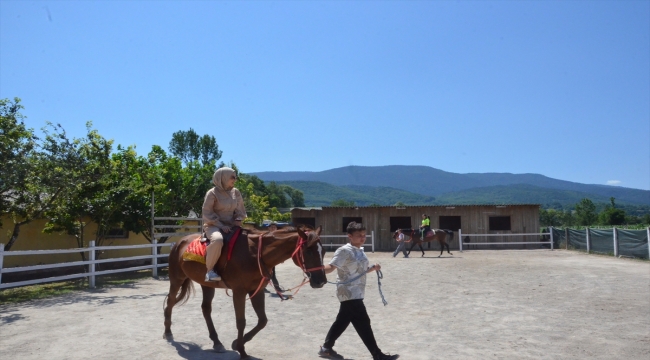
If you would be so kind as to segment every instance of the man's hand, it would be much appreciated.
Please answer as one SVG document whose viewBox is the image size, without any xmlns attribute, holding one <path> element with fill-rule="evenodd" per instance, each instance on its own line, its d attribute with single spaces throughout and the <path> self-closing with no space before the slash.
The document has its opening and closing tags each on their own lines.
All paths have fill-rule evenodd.
<svg viewBox="0 0 650 360">
<path fill-rule="evenodd" d="M 225 226 L 221 228 L 221 231 L 226 234 L 230 232 L 231 230 L 232 229 L 228 226 Z"/>
</svg>

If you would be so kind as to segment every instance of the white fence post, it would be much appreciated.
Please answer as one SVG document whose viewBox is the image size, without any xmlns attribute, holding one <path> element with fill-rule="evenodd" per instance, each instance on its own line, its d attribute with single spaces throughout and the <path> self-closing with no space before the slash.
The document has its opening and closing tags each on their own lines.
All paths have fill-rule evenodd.
<svg viewBox="0 0 650 360">
<path fill-rule="evenodd" d="M 554 250 L 554 243 L 553 228 L 551 225 L 549 228 L 550 236 L 551 246 L 551 250 Z"/>
<path fill-rule="evenodd" d="M 372 247 L 372 251 L 374 254 L 375 248 L 375 235 L 374 231 L 375 230 L 371 231 Z"/>
<path fill-rule="evenodd" d="M 618 257 L 619 253 L 618 244 L 618 232 L 616 227 L 614 227 L 613 230 L 613 237 L 614 255 L 616 257 Z"/>
<path fill-rule="evenodd" d="M 462 230 L 460 229 L 458 229 L 459 243 L 459 248 L 460 252 L 463 252 L 463 247 Z"/>
<path fill-rule="evenodd" d="M 157 254 L 158 256 L 157 247 L 157 239 L 153 237 L 152 242 L 152 275 L 154 278 L 158 278 L 158 274 L 157 269 L 158 269 L 157 262 Z"/>
<path fill-rule="evenodd" d="M 650 258 L 650 227 L 648 227 L 647 230 L 647 236 L 648 244 L 649 260 Z"/>
<path fill-rule="evenodd" d="M 3 266 L 4 248 L 5 244 L 0 243 L 0 285 L 2 282 L 2 270 Z"/>
<path fill-rule="evenodd" d="M 95 241 L 93 240 L 89 242 L 89 258 L 90 262 L 89 267 L 89 287 L 92 289 L 96 288 L 95 287 L 95 249 L 94 251 L 95 245 Z"/>
<path fill-rule="evenodd" d="M 589 254 L 590 250 L 590 232 L 588 227 L 586 227 L 586 241 L 587 251 Z"/>
</svg>

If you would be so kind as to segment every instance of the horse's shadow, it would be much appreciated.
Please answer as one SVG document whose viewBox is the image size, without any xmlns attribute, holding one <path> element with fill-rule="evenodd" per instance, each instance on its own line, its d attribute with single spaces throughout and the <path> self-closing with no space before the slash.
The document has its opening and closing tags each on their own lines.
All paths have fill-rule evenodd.
<svg viewBox="0 0 650 360">
<path fill-rule="evenodd" d="M 199 345 L 195 343 L 187 342 L 168 341 L 168 343 L 175 347 L 178 354 L 181 358 L 195 360 L 201 360 L 206 359 L 215 360 L 213 359 L 222 360 L 239 360 L 240 356 L 237 351 L 231 350 L 222 353 L 218 353 L 210 349 L 204 349 Z M 248 360 L 262 360 L 264 359 L 249 356 Z"/>
</svg>

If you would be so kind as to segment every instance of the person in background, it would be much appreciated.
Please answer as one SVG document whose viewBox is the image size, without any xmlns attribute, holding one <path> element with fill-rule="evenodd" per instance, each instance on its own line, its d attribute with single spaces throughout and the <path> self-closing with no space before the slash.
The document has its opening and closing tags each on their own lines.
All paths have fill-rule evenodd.
<svg viewBox="0 0 650 360">
<path fill-rule="evenodd" d="M 397 242 L 397 247 L 395 251 L 393 253 L 393 257 L 397 257 L 396 256 L 400 251 L 401 250 L 403 252 L 404 258 L 408 258 L 408 256 L 407 252 L 405 248 L 405 244 L 406 242 L 410 242 L 412 240 L 405 241 L 404 239 L 404 235 L 401 230 L 402 229 L 398 229 L 397 231 L 396 229 L 396 235 L 395 239 Z"/>
<path fill-rule="evenodd" d="M 426 238 L 426 233 L 431 230 L 430 225 L 430 217 L 426 214 L 422 214 L 422 222 L 420 227 L 421 233 L 421 240 L 423 240 L 425 236 Z"/>
</svg>

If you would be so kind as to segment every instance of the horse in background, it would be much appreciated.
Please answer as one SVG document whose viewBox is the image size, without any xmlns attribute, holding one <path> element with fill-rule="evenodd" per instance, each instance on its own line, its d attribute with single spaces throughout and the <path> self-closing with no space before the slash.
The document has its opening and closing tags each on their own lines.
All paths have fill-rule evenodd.
<svg viewBox="0 0 650 360">
<path fill-rule="evenodd" d="M 425 254 L 422 244 L 428 242 L 436 241 L 440 244 L 441 252 L 439 258 L 443 253 L 446 246 L 448 254 L 453 255 L 450 251 L 449 244 L 453 239 L 454 234 L 453 231 L 444 229 L 432 229 L 426 233 L 423 239 L 421 237 L 421 229 L 399 229 L 404 234 L 411 237 L 412 244 L 407 253 L 409 256 L 412 249 L 417 245 L 422 252 L 422 258 Z M 395 231 L 393 235 L 393 239 L 397 239 L 397 231 Z"/>
<path fill-rule="evenodd" d="M 165 330 L 163 337 L 169 341 L 173 340 L 171 329 L 172 308 L 177 304 L 181 305 L 188 300 L 193 291 L 193 281 L 200 284 L 203 293 L 202 312 L 209 331 L 209 336 L 213 343 L 213 349 L 218 352 L 226 351 L 218 336 L 211 317 L 212 303 L 216 288 L 231 289 L 236 319 L 237 337 L 232 344 L 232 349 L 238 351 L 242 359 L 248 358 L 243 345 L 252 339 L 268 322 L 265 312 L 265 296 L 261 288 L 267 285 L 270 278 L 270 269 L 290 258 L 303 272 L 308 279 L 312 288 L 321 288 L 327 281 L 323 264 L 324 250 L 320 240 L 321 226 L 314 231 L 306 231 L 294 228 L 286 228 L 269 233 L 250 229 L 242 230 L 238 237 L 233 236 L 229 241 L 233 243 L 232 258 L 228 258 L 228 246 L 225 245 L 215 268 L 223 279 L 217 282 L 205 282 L 206 265 L 199 260 L 191 261 L 184 259 L 183 255 L 194 241 L 199 239 L 201 234 L 193 234 L 184 237 L 171 248 L 169 259 L 169 272 L 170 288 L 164 308 Z M 244 335 L 246 323 L 245 312 L 245 303 L 247 295 L 258 318 L 256 326 Z"/>
</svg>

